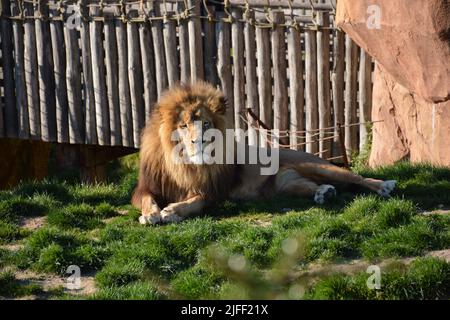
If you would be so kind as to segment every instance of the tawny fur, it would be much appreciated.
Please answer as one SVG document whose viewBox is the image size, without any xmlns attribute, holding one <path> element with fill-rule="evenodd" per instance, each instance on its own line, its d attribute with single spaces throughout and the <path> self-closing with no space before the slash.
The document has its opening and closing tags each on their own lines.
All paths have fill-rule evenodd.
<svg viewBox="0 0 450 320">
<path fill-rule="evenodd" d="M 171 139 L 171 134 L 176 128 L 178 116 L 182 108 L 186 109 L 193 108 L 200 103 L 211 111 L 217 128 L 224 132 L 227 124 L 225 115 L 226 109 L 226 102 L 221 92 L 206 84 L 200 82 L 190 86 L 180 86 L 168 91 L 162 96 L 142 134 L 140 156 L 140 168 L 138 185 L 133 194 L 132 204 L 141 209 L 142 196 L 150 192 L 161 209 L 170 203 L 181 201 L 198 194 L 213 201 L 223 197 L 233 185 L 235 168 L 233 165 L 207 165 L 201 166 L 185 164 L 173 164 L 171 153 L 175 143 Z"/>
<path fill-rule="evenodd" d="M 209 165 L 175 164 L 172 159 L 172 151 L 175 145 L 171 138 L 172 132 L 178 128 L 181 122 L 189 122 L 193 114 L 199 114 L 200 120 L 206 117 L 218 129 L 225 134 L 225 129 L 231 126 L 226 117 L 226 101 L 222 93 L 210 85 L 202 82 L 198 82 L 192 85 L 182 85 L 167 91 L 156 105 L 151 117 L 143 132 L 141 142 L 139 181 L 132 197 L 132 204 L 142 210 L 141 223 L 155 223 L 161 221 L 178 221 L 182 218 L 202 211 L 206 206 L 227 198 L 238 199 L 256 199 L 277 193 L 283 193 L 301 196 L 311 196 L 320 204 L 326 197 L 335 193 L 333 186 L 324 183 L 340 182 L 360 185 L 375 191 L 384 196 L 389 195 L 395 185 L 394 180 L 387 183 L 380 180 L 364 178 L 349 171 L 338 167 L 321 158 L 308 153 L 286 149 L 280 149 L 280 169 L 275 176 L 261 176 L 259 165 L 213 164 Z"/>
</svg>

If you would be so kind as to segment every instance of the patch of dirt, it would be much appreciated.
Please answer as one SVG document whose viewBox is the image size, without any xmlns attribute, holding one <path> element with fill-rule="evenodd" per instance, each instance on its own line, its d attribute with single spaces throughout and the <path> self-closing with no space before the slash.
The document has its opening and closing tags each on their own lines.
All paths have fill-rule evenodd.
<svg viewBox="0 0 450 320">
<path fill-rule="evenodd" d="M 15 252 L 18 251 L 24 247 L 24 245 L 22 244 L 15 243 L 13 244 L 8 244 L 0 246 L 3 250 L 4 249 Z"/>
<path fill-rule="evenodd" d="M 44 293 L 41 295 L 28 296 L 24 297 L 20 297 L 21 300 L 27 299 L 28 300 L 41 299 L 45 299 L 50 291 L 55 289 L 64 288 L 64 293 L 72 295 L 90 295 L 94 294 L 97 290 L 95 284 L 94 274 L 82 275 L 80 281 L 80 289 L 69 289 L 67 286 L 67 278 L 55 275 L 43 274 L 39 274 L 28 270 L 24 271 L 15 270 L 14 274 L 17 279 L 25 284 L 37 284 L 42 286 Z"/>
<path fill-rule="evenodd" d="M 262 220 L 256 219 L 251 222 L 258 226 L 265 227 L 270 227 L 272 225 L 272 221 L 268 220 Z"/>
<path fill-rule="evenodd" d="M 129 210 L 127 210 L 123 209 L 125 210 L 120 210 L 116 211 L 120 214 L 118 215 L 127 215 L 129 212 Z"/>
<path fill-rule="evenodd" d="M 102 219 L 102 222 L 106 224 L 108 224 L 114 220 L 116 218 L 114 217 L 109 217 L 111 218 Z"/>
<path fill-rule="evenodd" d="M 433 215 L 446 215 L 450 214 L 450 210 L 446 209 L 438 209 L 440 210 L 426 211 L 422 212 L 421 214 L 426 216 Z"/>
<path fill-rule="evenodd" d="M 306 270 L 301 270 L 293 272 L 290 277 L 292 279 L 297 279 L 304 278 L 309 282 L 313 282 L 324 276 L 341 273 L 341 274 L 352 275 L 357 273 L 366 271 L 369 265 L 378 265 L 381 270 L 389 268 L 394 265 L 400 265 L 407 266 L 419 257 L 409 257 L 411 258 L 393 259 L 387 259 L 377 263 L 371 263 L 362 259 L 353 260 L 346 263 L 325 265 L 317 264 L 310 264 Z M 450 262 L 450 249 L 445 249 L 443 250 L 431 251 L 424 255 L 427 257 L 434 257 L 443 259 L 447 262 Z"/>
<path fill-rule="evenodd" d="M 429 256 L 443 259 L 447 262 L 450 263 L 450 249 L 446 249 L 444 250 L 432 251 L 427 254 L 427 256 Z"/>
<path fill-rule="evenodd" d="M 34 231 L 40 228 L 44 225 L 46 221 L 46 217 L 45 216 L 41 216 L 39 217 L 30 217 L 24 218 L 21 222 L 21 227 L 28 230 L 33 231 Z"/>
</svg>

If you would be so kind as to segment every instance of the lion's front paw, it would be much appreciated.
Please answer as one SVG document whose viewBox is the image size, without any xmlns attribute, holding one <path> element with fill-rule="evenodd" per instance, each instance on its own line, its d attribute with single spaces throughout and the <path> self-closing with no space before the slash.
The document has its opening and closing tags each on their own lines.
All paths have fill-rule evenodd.
<svg viewBox="0 0 450 320">
<path fill-rule="evenodd" d="M 139 218 L 139 223 L 143 225 L 150 224 L 156 224 L 160 222 L 161 222 L 161 216 L 159 215 L 141 215 Z"/>
<path fill-rule="evenodd" d="M 378 194 L 383 197 L 389 197 L 391 192 L 395 189 L 396 184 L 396 180 L 385 180 L 381 185 L 380 189 L 378 190 Z"/>
<path fill-rule="evenodd" d="M 314 201 L 319 204 L 323 204 L 326 200 L 336 195 L 336 191 L 335 186 L 323 184 L 325 185 L 320 185 L 316 192 L 314 197 Z"/>
<path fill-rule="evenodd" d="M 173 207 L 168 206 L 161 211 L 161 214 L 162 222 L 167 223 L 176 222 L 180 222 L 183 218 L 176 213 L 176 209 Z"/>
</svg>

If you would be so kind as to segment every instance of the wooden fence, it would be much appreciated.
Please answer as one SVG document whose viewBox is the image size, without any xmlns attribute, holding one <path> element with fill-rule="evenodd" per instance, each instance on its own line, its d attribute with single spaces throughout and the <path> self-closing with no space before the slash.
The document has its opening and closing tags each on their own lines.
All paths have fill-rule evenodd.
<svg viewBox="0 0 450 320">
<path fill-rule="evenodd" d="M 265 124 L 284 133 L 281 141 L 296 149 L 302 149 L 329 158 L 341 153 L 336 143 L 341 123 L 346 150 L 350 153 L 362 147 L 367 139 L 366 122 L 370 121 L 372 60 L 342 32 L 334 27 L 334 1 L 262 0 L 177 0 L 131 1 L 121 0 L 87 1 L 1 0 L 0 34 L 1 42 L 1 89 L 0 136 L 63 143 L 139 147 L 140 132 L 162 90 L 179 82 L 204 79 L 221 87 L 229 100 L 229 117 L 239 129 L 255 124 L 254 117 L 241 117 L 248 109 Z M 260 135 L 249 133 L 249 143 L 258 143 Z"/>
</svg>

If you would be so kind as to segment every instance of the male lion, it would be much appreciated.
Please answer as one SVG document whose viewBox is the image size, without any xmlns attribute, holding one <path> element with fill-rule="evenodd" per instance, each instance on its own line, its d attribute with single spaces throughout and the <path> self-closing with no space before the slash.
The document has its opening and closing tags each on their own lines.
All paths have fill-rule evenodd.
<svg viewBox="0 0 450 320">
<path fill-rule="evenodd" d="M 347 183 L 360 185 L 376 192 L 386 198 L 395 187 L 395 180 L 383 181 L 374 179 L 364 178 L 349 171 L 336 166 L 321 158 L 308 153 L 286 149 L 270 149 L 279 152 L 279 171 L 274 175 L 262 175 L 260 172 L 261 164 L 239 164 L 201 163 L 194 161 L 212 141 L 206 141 L 203 134 L 206 130 L 214 128 L 225 134 L 225 130 L 232 126 L 226 119 L 226 100 L 221 92 L 210 85 L 202 82 L 189 85 L 181 85 L 165 92 L 157 104 L 149 122 L 143 131 L 140 155 L 140 168 L 138 184 L 132 196 L 132 204 L 143 211 L 139 220 L 141 224 L 178 221 L 190 215 L 201 212 L 205 207 L 225 199 L 254 199 L 273 194 L 286 194 L 311 197 L 319 204 L 337 193 L 331 183 Z M 179 151 L 173 151 L 181 145 L 189 161 L 176 161 L 175 156 Z M 173 141 L 174 133 L 179 135 L 181 142 Z M 236 142 L 225 139 L 224 150 L 227 144 Z"/>
</svg>

